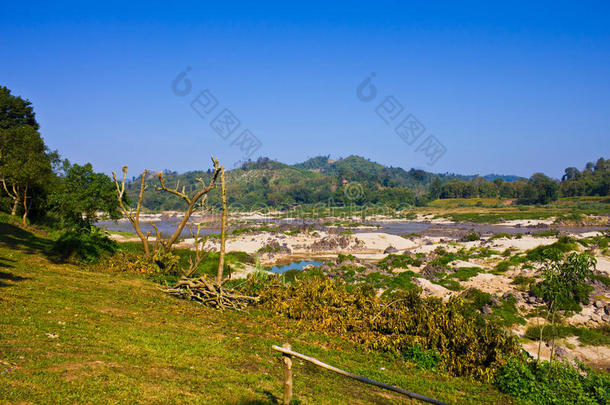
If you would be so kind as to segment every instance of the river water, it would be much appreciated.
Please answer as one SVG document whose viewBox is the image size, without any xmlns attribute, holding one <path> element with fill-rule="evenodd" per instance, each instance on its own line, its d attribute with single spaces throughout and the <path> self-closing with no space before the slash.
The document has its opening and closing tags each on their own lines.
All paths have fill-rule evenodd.
<svg viewBox="0 0 610 405">
<path fill-rule="evenodd" d="M 546 231 L 555 229 L 563 232 L 578 233 L 610 229 L 606 227 L 560 227 L 552 225 L 540 227 L 531 227 L 505 226 L 495 224 L 461 223 L 442 224 L 426 222 L 404 221 L 402 222 L 363 222 L 367 225 L 371 225 L 371 228 L 355 228 L 345 227 L 355 233 L 368 232 L 380 232 L 398 235 L 404 235 L 414 233 L 432 236 L 450 236 L 456 233 L 473 230 L 481 234 L 507 233 L 511 234 L 522 233 L 526 234 Z M 155 219 L 154 223 L 162 233 L 165 238 L 175 231 L 176 227 L 180 221 L 181 217 L 163 217 Z M 118 221 L 99 221 L 97 225 L 110 231 L 134 232 L 130 222 L 123 220 Z M 317 228 L 326 229 L 320 222 L 310 221 L 301 221 L 278 219 L 267 219 L 260 222 L 268 225 L 273 224 L 313 225 Z M 143 232 L 150 232 L 154 235 L 154 229 L 147 219 L 142 219 L 140 225 Z M 201 235 L 215 234 L 221 232 L 217 226 L 201 228 Z M 186 237 L 191 236 L 186 226 L 181 236 Z"/>
</svg>

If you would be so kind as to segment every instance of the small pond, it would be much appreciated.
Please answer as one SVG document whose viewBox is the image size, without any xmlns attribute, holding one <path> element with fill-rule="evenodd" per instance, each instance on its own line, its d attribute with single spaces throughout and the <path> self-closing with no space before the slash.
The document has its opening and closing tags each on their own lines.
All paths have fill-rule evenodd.
<svg viewBox="0 0 610 405">
<path fill-rule="evenodd" d="M 275 273 L 283 273 L 290 270 L 303 270 L 304 267 L 309 265 L 318 266 L 322 265 L 324 263 L 320 261 L 308 260 L 300 260 L 302 261 L 297 261 L 284 265 L 279 266 L 277 265 L 271 268 L 270 272 Z"/>
</svg>

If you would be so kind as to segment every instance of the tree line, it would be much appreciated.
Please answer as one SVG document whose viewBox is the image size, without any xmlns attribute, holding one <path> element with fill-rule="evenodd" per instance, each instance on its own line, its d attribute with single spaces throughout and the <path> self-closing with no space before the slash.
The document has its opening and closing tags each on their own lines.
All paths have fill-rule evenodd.
<svg viewBox="0 0 610 405">
<path fill-rule="evenodd" d="M 463 198 L 492 198 L 515 199 L 520 203 L 529 204 L 546 204 L 556 200 L 560 197 L 591 196 L 610 196 L 610 159 L 606 160 L 602 157 L 598 159 L 596 163 L 588 162 L 582 172 L 573 167 L 566 168 L 565 173 L 560 181 L 551 178 L 541 173 L 535 173 L 527 180 L 518 180 L 511 183 L 498 178 L 491 182 L 476 176 L 471 180 L 467 181 L 461 180 L 451 180 L 444 183 L 438 178 L 433 180 L 429 188 L 429 194 L 432 199 Z"/>
<path fill-rule="evenodd" d="M 0 86 L 0 183 L 2 191 L 0 195 L 0 210 L 19 217 L 24 225 L 31 221 L 46 222 L 53 226 L 78 230 L 90 230 L 97 217 L 96 213 L 102 211 L 114 218 L 119 216 L 118 205 L 114 192 L 114 185 L 107 175 L 95 172 L 90 162 L 83 165 L 69 163 L 67 159 L 61 160 L 58 152 L 49 149 L 42 138 L 31 102 L 19 96 L 13 95 L 7 87 Z"/>
<path fill-rule="evenodd" d="M 562 197 L 585 196 L 608 196 L 610 192 L 610 161 L 603 158 L 587 163 L 582 171 L 573 167 L 566 168 L 560 181 L 537 172 L 528 179 L 505 181 L 500 177 L 490 181 L 478 176 L 468 179 L 464 176 L 448 174 L 434 174 L 420 170 L 386 167 L 359 157 L 353 156 L 334 162 L 324 155 L 293 166 L 264 158 L 245 163 L 242 167 L 227 172 L 227 202 L 233 206 L 243 205 L 245 209 L 258 205 L 285 207 L 303 204 L 329 203 L 339 205 L 383 204 L 392 207 L 408 205 L 424 205 L 431 200 L 453 198 L 492 198 L 515 199 L 522 204 L 546 204 Z M 44 142 L 31 102 L 13 94 L 8 88 L 0 86 L 0 210 L 20 217 L 24 224 L 29 220 L 50 221 L 64 227 L 89 229 L 97 219 L 97 213 L 103 211 L 113 218 L 120 215 L 112 181 L 106 174 L 95 172 L 91 163 L 80 165 L 61 158 L 58 152 L 50 150 Z M 158 181 L 155 173 L 145 180 L 152 186 L 144 195 L 144 207 L 155 210 L 174 209 L 181 207 L 181 200 L 172 196 L 151 192 Z M 212 172 L 199 171 L 180 174 L 164 171 L 168 183 L 197 187 L 197 179 L 211 180 Z M 126 199 L 137 197 L 138 181 L 127 182 Z M 209 197 L 210 204 L 220 204 L 220 195 L 213 191 Z"/>
</svg>

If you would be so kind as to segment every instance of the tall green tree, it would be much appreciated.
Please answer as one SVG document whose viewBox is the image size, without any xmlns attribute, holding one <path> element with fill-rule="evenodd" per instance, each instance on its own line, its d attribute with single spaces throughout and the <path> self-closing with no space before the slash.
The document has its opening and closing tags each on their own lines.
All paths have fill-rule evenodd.
<svg viewBox="0 0 610 405">
<path fill-rule="evenodd" d="M 73 227 L 83 230 L 89 231 L 92 225 L 98 218 L 98 212 L 102 212 L 115 219 L 121 217 L 115 193 L 115 187 L 110 177 L 102 173 L 95 173 L 90 162 L 84 165 L 72 164 L 66 159 L 63 163 L 58 187 L 49 197 L 49 203 L 52 208 L 60 217 L 64 226 Z"/>
<path fill-rule="evenodd" d="M 41 195 L 51 182 L 54 176 L 52 168 L 53 162 L 57 157 L 55 153 L 49 152 L 38 132 L 32 127 L 28 125 L 15 128 L 0 130 L 0 180 L 2 188 L 12 200 L 11 214 L 16 216 L 19 206 L 23 212 L 22 220 L 25 225 L 34 200 L 42 201 Z"/>
<path fill-rule="evenodd" d="M 15 216 L 20 208 L 23 212 L 22 221 L 26 223 L 28 215 L 33 206 L 44 207 L 44 195 L 49 186 L 53 181 L 54 175 L 52 167 L 57 158 L 57 154 L 48 150 L 38 131 L 39 126 L 36 121 L 34 112 L 30 102 L 12 94 L 6 87 L 0 87 L 0 193 L 5 193 L 11 201 L 10 212 Z"/>
<path fill-rule="evenodd" d="M 429 191 L 430 199 L 433 200 L 437 199 L 441 196 L 442 188 L 442 183 L 439 177 L 435 176 L 431 183 L 430 182 Z"/>
<path fill-rule="evenodd" d="M 10 90 L 4 86 L 0 86 L 0 130 L 16 128 L 27 125 L 38 131 L 40 125 L 37 123 L 31 102 L 20 97 L 12 95 Z"/>
<path fill-rule="evenodd" d="M 535 173 L 530 178 L 524 190 L 524 195 L 521 196 L 519 202 L 527 204 L 547 204 L 558 199 L 559 195 L 559 183 L 555 180 L 541 173 Z"/>
</svg>

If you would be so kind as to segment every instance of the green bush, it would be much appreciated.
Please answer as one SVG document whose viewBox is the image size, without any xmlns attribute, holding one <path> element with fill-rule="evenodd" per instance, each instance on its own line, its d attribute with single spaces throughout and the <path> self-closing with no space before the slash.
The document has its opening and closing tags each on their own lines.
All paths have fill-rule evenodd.
<svg viewBox="0 0 610 405">
<path fill-rule="evenodd" d="M 596 259 L 592 256 L 586 253 L 582 254 L 572 253 L 563 262 L 555 261 L 547 264 L 543 270 L 543 275 L 544 279 L 536 285 L 531 287 L 531 291 L 538 296 L 544 299 L 551 310 L 563 310 L 580 311 L 582 304 L 587 304 L 589 300 L 589 295 L 593 288 L 587 282 L 593 275 L 593 271 L 596 265 Z"/>
<path fill-rule="evenodd" d="M 421 266 L 422 262 L 419 258 L 414 258 L 407 254 L 390 254 L 377 263 L 378 267 L 386 270 L 390 270 L 396 268 L 406 268 L 410 265 L 417 267 Z"/>
<path fill-rule="evenodd" d="M 475 241 L 480 240 L 480 237 L 478 233 L 474 232 L 471 232 L 466 235 L 465 234 L 464 240 L 467 241 Z"/>
<path fill-rule="evenodd" d="M 471 288 L 463 294 L 464 298 L 470 301 L 473 308 L 480 311 L 483 307 L 491 302 L 491 294 L 487 293 L 475 288 Z"/>
<path fill-rule="evenodd" d="M 535 278 L 521 275 L 517 275 L 519 276 L 514 277 L 512 282 L 510 283 L 513 285 L 517 286 L 519 290 L 526 291 L 528 290 L 531 284 L 535 282 Z"/>
<path fill-rule="evenodd" d="M 286 286 L 276 277 L 269 279 L 264 288 L 257 290 L 260 298 L 259 305 L 273 312 L 299 321 L 303 327 L 341 336 L 362 345 L 367 349 L 390 352 L 421 360 L 425 357 L 412 348 L 417 345 L 423 352 L 428 352 L 427 362 L 432 362 L 435 356 L 428 351 L 436 351 L 440 357 L 439 367 L 454 375 L 469 375 L 488 381 L 492 379 L 500 366 L 504 364 L 504 357 L 518 352 L 515 338 L 506 333 L 499 325 L 485 322 L 481 316 L 472 313 L 472 309 L 459 298 L 453 298 L 447 302 L 434 298 L 422 298 L 417 291 L 398 292 L 390 297 L 377 297 L 375 289 L 365 285 L 360 285 L 350 288 L 341 282 L 334 282 L 325 277 L 314 277 L 302 280 L 295 284 Z M 247 282 L 243 287 L 245 292 L 250 292 Z"/>
<path fill-rule="evenodd" d="M 559 260 L 563 255 L 565 253 L 572 251 L 577 250 L 577 245 L 573 238 L 563 236 L 558 239 L 558 241 L 550 245 L 540 246 L 530 250 L 526 254 L 526 258 L 531 261 Z"/>
<path fill-rule="evenodd" d="M 610 345 L 610 325 L 606 324 L 598 328 L 583 327 L 559 325 L 543 325 L 539 326 L 535 325 L 528 327 L 525 333 L 525 337 L 534 340 L 539 340 L 541 336 L 540 329 L 542 329 L 542 341 L 551 341 L 552 339 L 563 338 L 571 336 L 578 336 L 580 343 L 584 345 L 590 345 L 597 346 Z"/>
<path fill-rule="evenodd" d="M 509 327 L 515 324 L 526 325 L 526 320 L 522 317 L 520 315 L 516 305 L 517 301 L 515 297 L 511 294 L 507 298 L 503 299 L 499 306 L 494 306 L 492 310 L 492 314 L 494 319 L 500 324 L 506 327 Z"/>
<path fill-rule="evenodd" d="M 420 368 L 428 370 L 437 370 L 441 363 L 442 359 L 440 355 L 437 351 L 433 350 L 423 350 L 418 344 L 417 346 L 407 347 L 402 353 L 404 359 L 410 362 L 416 364 Z"/>
<path fill-rule="evenodd" d="M 599 374 L 583 366 L 574 367 L 568 363 L 556 362 L 552 363 L 546 362 L 537 363 L 532 360 L 524 360 L 516 357 L 510 359 L 499 371 L 495 381 L 500 391 L 513 396 L 528 404 L 607 404 L 610 400 L 610 380 L 608 376 Z"/>
<path fill-rule="evenodd" d="M 73 230 L 69 230 L 62 232 L 51 248 L 51 254 L 56 257 L 58 261 L 66 262 L 89 263 L 96 263 L 104 256 L 109 256 L 118 250 L 118 244 L 114 241 L 108 238 L 105 233 L 97 228 L 92 228 L 91 231 L 78 232 Z"/>
<path fill-rule="evenodd" d="M 498 263 L 497 263 L 495 267 L 495 272 L 501 273 L 505 272 L 510 269 L 511 263 L 508 261 L 502 261 Z"/>
</svg>

